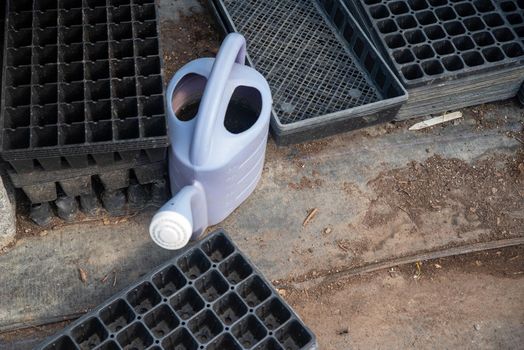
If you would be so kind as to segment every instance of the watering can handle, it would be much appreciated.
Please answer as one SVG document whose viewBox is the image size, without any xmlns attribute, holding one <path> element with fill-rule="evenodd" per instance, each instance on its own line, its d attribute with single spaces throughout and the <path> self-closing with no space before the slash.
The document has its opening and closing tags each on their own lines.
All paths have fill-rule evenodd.
<svg viewBox="0 0 524 350">
<path fill-rule="evenodd" d="M 223 121 L 224 115 L 218 115 L 220 105 L 222 101 L 223 93 L 227 82 L 235 63 L 245 65 L 246 49 L 246 42 L 244 37 L 237 33 L 231 33 L 225 39 L 220 49 L 216 58 L 206 86 L 203 95 L 196 120 L 196 125 L 190 152 L 191 160 L 194 165 L 202 165 L 206 162 L 210 152 L 213 132 L 218 128 Z"/>
</svg>

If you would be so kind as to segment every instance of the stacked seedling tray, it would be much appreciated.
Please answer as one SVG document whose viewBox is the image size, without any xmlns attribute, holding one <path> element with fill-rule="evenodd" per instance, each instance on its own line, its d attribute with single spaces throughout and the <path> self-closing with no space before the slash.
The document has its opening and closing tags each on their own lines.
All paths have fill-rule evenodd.
<svg viewBox="0 0 524 350">
<path fill-rule="evenodd" d="M 9 0 L 7 4 L 5 29 L 0 146 L 0 154 L 8 165 L 10 177 L 17 187 L 22 187 L 34 205 L 54 200 L 61 195 L 77 197 L 92 188 L 90 178 L 96 176 L 107 190 L 115 190 L 102 179 L 114 177 L 115 171 L 129 172 L 137 162 L 146 168 L 149 163 L 158 168 L 163 166 L 168 143 L 165 113 L 161 55 L 159 47 L 158 16 L 154 0 Z"/>
<path fill-rule="evenodd" d="M 524 41 L 524 1 L 520 0 L 495 0 L 500 9 L 508 22 L 520 39 L 522 41 Z"/>
<path fill-rule="evenodd" d="M 366 0 L 351 1 L 346 0 L 347 4 L 368 30 L 368 35 L 379 49 L 387 58 L 408 91 L 410 98 L 399 112 L 398 119 L 443 112 L 467 106 L 509 98 L 515 96 L 524 79 L 524 55 L 522 14 L 524 10 L 522 1 L 502 0 Z"/>
<path fill-rule="evenodd" d="M 247 38 L 249 62 L 266 77 L 269 83 L 273 97 L 272 130 L 277 142 L 282 144 L 302 141 L 352 129 L 392 120 L 407 97 L 406 91 L 346 8 L 339 1 L 309 0 L 258 1 L 254 0 L 209 0 L 225 30 L 239 32 Z"/>
<path fill-rule="evenodd" d="M 3 41 L 4 36 L 5 22 L 5 6 L 0 5 L 0 63 L 0 67 L 3 67 L 3 56 L 1 53 L 3 53 L 4 43 L 4 39 Z M 2 76 L 3 71 L 1 68 L 0 70 L 0 82 L 2 78 Z M 2 107 L 2 102 L 0 99 L 0 111 Z"/>
<path fill-rule="evenodd" d="M 173 259 L 75 322 L 40 346 L 40 350 L 77 349 L 177 349 L 240 350 L 245 349 L 268 350 L 315 350 L 317 346 L 314 336 L 255 266 L 246 258 L 223 231 L 217 231 L 192 247 L 179 252 Z"/>
<path fill-rule="evenodd" d="M 18 173 L 12 170 L 8 170 L 8 174 L 15 188 L 21 188 L 32 204 L 32 217 L 34 221 L 41 225 L 47 224 L 52 216 L 50 202 L 56 203 L 58 216 L 68 221 L 73 219 L 78 209 L 89 215 L 94 215 L 98 213 L 101 205 L 112 215 L 123 215 L 132 213 L 149 206 L 159 207 L 169 198 L 169 190 L 166 180 L 166 165 L 163 157 L 159 159 L 152 159 L 144 152 L 137 158 L 132 160 L 115 162 L 110 165 L 101 166 L 96 164 L 83 168 L 76 168 L 62 169 L 50 171 L 38 170 L 26 173 Z"/>
</svg>

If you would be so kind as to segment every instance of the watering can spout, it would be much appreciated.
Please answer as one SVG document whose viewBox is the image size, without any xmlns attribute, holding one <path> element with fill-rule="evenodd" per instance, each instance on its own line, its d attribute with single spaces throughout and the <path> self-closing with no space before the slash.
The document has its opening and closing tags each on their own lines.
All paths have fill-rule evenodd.
<svg viewBox="0 0 524 350">
<path fill-rule="evenodd" d="M 222 120 L 219 111 L 220 105 L 223 100 L 223 94 L 230 75 L 235 64 L 245 65 L 246 52 L 246 42 L 244 37 L 237 33 L 231 33 L 225 39 L 218 53 L 201 100 L 200 108 L 196 117 L 197 123 L 195 128 L 193 142 L 191 146 L 191 161 L 194 165 L 199 166 L 205 164 L 208 159 L 213 140 L 212 134 L 221 126 L 219 124 Z"/>
<path fill-rule="evenodd" d="M 204 230 L 207 220 L 206 215 L 207 209 L 202 187 L 197 183 L 184 187 L 155 214 L 149 227 L 150 235 L 153 241 L 160 246 L 166 249 L 175 250 L 184 247 L 189 241 L 194 233 L 198 235 Z"/>
</svg>

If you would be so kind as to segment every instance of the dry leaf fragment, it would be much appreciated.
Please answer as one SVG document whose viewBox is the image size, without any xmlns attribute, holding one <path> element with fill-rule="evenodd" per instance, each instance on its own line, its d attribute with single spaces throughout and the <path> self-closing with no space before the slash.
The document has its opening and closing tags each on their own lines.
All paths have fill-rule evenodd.
<svg viewBox="0 0 524 350">
<path fill-rule="evenodd" d="M 88 276 L 87 272 L 83 269 L 82 268 L 78 268 L 79 276 L 80 280 L 85 284 L 87 281 Z"/>
<path fill-rule="evenodd" d="M 109 273 L 107 274 L 102 278 L 100 282 L 102 283 L 106 283 L 107 279 L 108 281 L 109 274 Z"/>
<path fill-rule="evenodd" d="M 416 271 L 413 277 L 414 279 L 418 279 L 420 278 L 422 273 L 421 264 L 418 260 L 415 265 L 416 265 Z"/>
<path fill-rule="evenodd" d="M 303 227 L 305 227 L 308 223 L 312 221 L 318 212 L 318 208 L 313 208 L 315 209 L 311 209 L 308 214 L 303 223 Z"/>
<path fill-rule="evenodd" d="M 337 240 L 336 242 L 338 247 L 339 247 L 342 251 L 347 252 L 349 251 L 349 244 L 345 241 Z"/>
</svg>

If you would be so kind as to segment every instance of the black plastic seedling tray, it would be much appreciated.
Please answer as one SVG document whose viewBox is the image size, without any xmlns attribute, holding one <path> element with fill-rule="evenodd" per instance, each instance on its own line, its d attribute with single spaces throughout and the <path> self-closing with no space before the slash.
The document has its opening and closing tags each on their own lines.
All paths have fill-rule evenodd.
<svg viewBox="0 0 524 350">
<path fill-rule="evenodd" d="M 91 217 L 106 214 L 113 216 L 121 216 L 132 215 L 146 208 L 158 208 L 164 204 L 169 198 L 169 187 L 167 181 L 163 177 L 154 180 L 150 183 L 141 183 L 134 176 L 128 182 L 128 187 L 114 190 L 103 189 L 100 187 L 91 187 L 89 192 L 84 193 L 78 196 L 72 196 L 62 193 L 56 197 L 54 201 L 46 201 L 35 204 L 31 204 L 29 211 L 29 217 L 38 225 L 44 227 L 48 226 L 52 221 L 55 215 L 64 220 L 69 222 L 75 220 L 79 211 Z"/>
<path fill-rule="evenodd" d="M 238 31 L 246 37 L 248 43 L 249 63 L 263 74 L 269 82 L 273 97 L 272 131 L 278 143 L 283 144 L 303 141 L 391 120 L 408 97 L 406 92 L 396 77 L 363 32 L 344 4 L 337 0 L 293 0 L 271 1 L 241 0 L 210 0 L 210 5 L 226 31 Z"/>
<path fill-rule="evenodd" d="M 129 162 L 121 162 L 115 165 L 102 167 L 98 166 L 93 166 L 81 169 L 76 169 L 53 171 L 36 171 L 29 173 L 18 174 L 8 170 L 9 177 L 15 188 L 21 188 L 28 198 L 31 203 L 40 203 L 56 200 L 61 192 L 68 196 L 74 197 L 92 193 L 93 183 L 98 183 L 106 190 L 116 190 L 128 187 L 132 178 L 136 178 L 139 184 L 146 184 L 157 180 L 164 179 L 166 172 L 166 165 L 165 161 L 157 162 L 149 162 L 147 159 L 141 158 L 135 161 Z"/>
<path fill-rule="evenodd" d="M 4 5 L 0 5 L 0 53 L 3 53 L 4 47 L 4 42 L 3 37 L 4 39 L 5 23 L 5 14 L 6 6 Z M 3 67 L 3 55 L 0 54 L 0 67 Z M 0 69 L 0 82 L 2 81 L 2 77 L 3 69 Z M 2 107 L 2 102 L 0 99 L 0 111 Z"/>
<path fill-rule="evenodd" d="M 4 54 L 0 145 L 1 156 L 8 161 L 31 160 L 55 160 L 62 156 L 76 156 L 162 147 L 168 146 L 164 100 L 164 90 L 158 28 L 158 16 L 154 0 L 8 0 L 7 5 Z"/>
<path fill-rule="evenodd" d="M 370 36 L 379 47 L 387 53 L 386 55 L 399 74 L 402 83 L 408 88 L 431 85 L 456 79 L 473 77 L 491 71 L 522 66 L 524 62 L 524 46 L 522 42 L 522 30 L 513 23 L 519 20 L 514 12 L 523 12 L 518 6 L 518 1 L 469 0 L 359 0 L 355 2 L 345 0 L 355 6 L 358 13 L 363 12 L 361 19 L 370 30 Z M 498 3 L 509 12 L 506 16 L 500 9 Z"/>
<path fill-rule="evenodd" d="M 115 170 L 128 169 L 140 166 L 144 166 L 150 164 L 164 164 L 166 160 L 165 155 L 165 151 L 152 157 L 150 153 L 143 151 L 139 151 L 135 156 L 128 159 L 121 159 L 115 160 L 115 158 L 111 157 L 112 153 L 108 154 L 107 161 L 103 163 L 93 161 L 87 162 L 85 167 L 78 168 L 70 167 L 64 167 L 51 170 L 40 167 L 31 169 L 31 171 L 23 172 L 19 172 L 14 169 L 7 169 L 7 173 L 15 186 L 31 184 L 36 184 L 73 178 L 81 176 L 101 174 L 111 172 Z"/>
<path fill-rule="evenodd" d="M 82 169 L 94 166 L 104 167 L 117 165 L 120 163 L 132 162 L 145 155 L 152 162 L 165 160 L 167 149 L 165 146 L 158 148 L 147 148 L 139 150 L 85 154 L 56 157 L 34 159 L 14 160 L 9 161 L 10 168 L 16 173 L 25 174 L 41 171 L 41 170 L 50 172 L 63 171 L 68 171 L 72 169 Z"/>
<path fill-rule="evenodd" d="M 496 3 L 505 17 L 507 21 L 521 40 L 524 41 L 524 1 L 520 0 L 495 0 Z"/>
<path fill-rule="evenodd" d="M 317 349 L 315 337 L 294 312 L 279 295 L 263 275 L 243 254 L 224 231 L 216 231 L 190 248 L 178 252 L 174 258 L 125 290 L 110 299 L 38 347 L 42 350 L 75 349 L 187 349 L 232 350 L 239 349 L 274 350 Z"/>
</svg>

